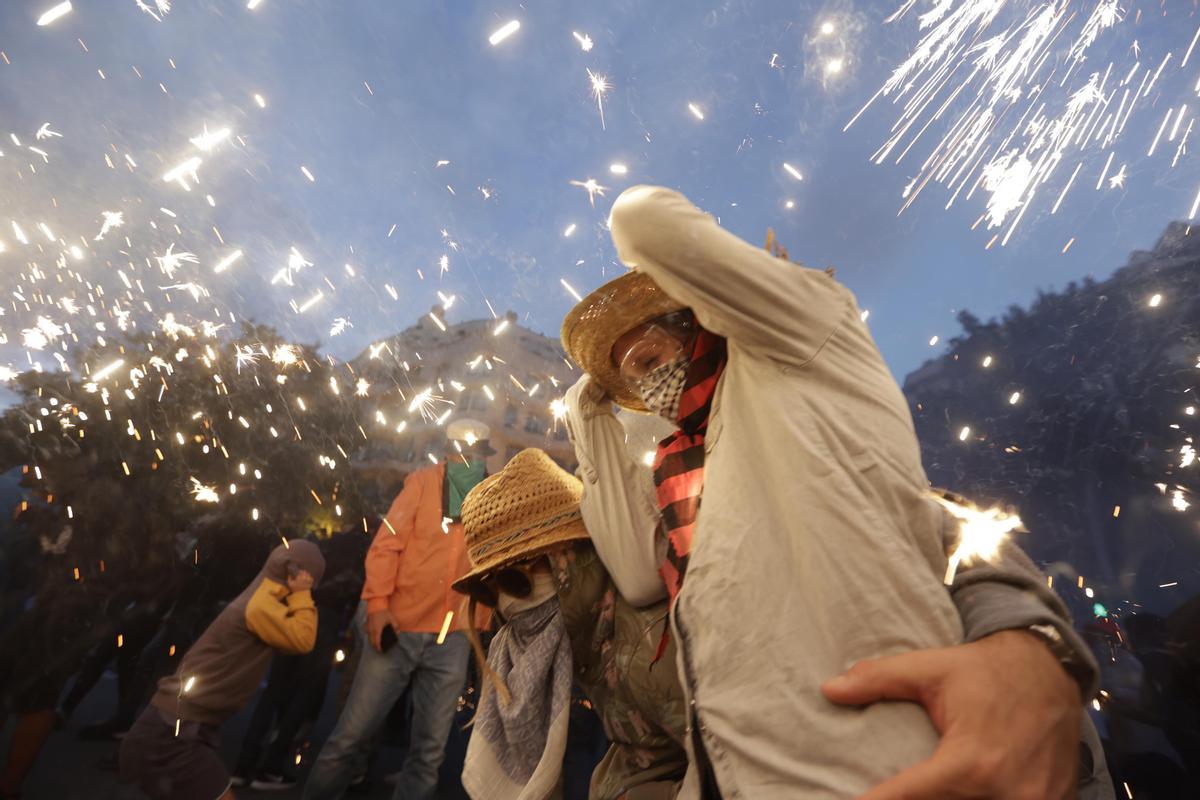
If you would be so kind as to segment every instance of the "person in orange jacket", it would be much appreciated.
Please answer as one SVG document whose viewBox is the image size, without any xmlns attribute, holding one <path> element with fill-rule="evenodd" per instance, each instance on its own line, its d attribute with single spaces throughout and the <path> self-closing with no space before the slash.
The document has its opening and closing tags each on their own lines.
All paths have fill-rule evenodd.
<svg viewBox="0 0 1200 800">
<path fill-rule="evenodd" d="M 341 797 L 352 779 L 355 764 L 362 762 L 393 705 L 411 685 L 414 710 L 410 746 L 393 795 L 398 800 L 426 800 L 433 797 L 449 731 L 466 678 L 470 649 L 467 639 L 463 597 L 453 590 L 453 583 L 471 570 L 460 520 L 463 499 L 486 475 L 485 458 L 495 452 L 489 445 L 490 430 L 483 423 L 463 418 L 448 425 L 444 463 L 409 474 L 378 531 L 366 558 L 366 578 L 356 624 L 367 641 L 345 706 L 310 773 L 302 796 L 307 800 L 330 800 Z M 481 611 L 475 625 L 485 627 L 489 618 Z"/>
</svg>

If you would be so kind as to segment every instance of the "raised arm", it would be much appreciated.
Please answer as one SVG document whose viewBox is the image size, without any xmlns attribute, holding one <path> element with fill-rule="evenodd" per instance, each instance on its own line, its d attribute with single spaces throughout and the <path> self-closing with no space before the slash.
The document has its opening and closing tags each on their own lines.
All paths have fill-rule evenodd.
<svg viewBox="0 0 1200 800">
<path fill-rule="evenodd" d="M 596 551 L 625 600 L 635 607 L 649 605 L 666 597 L 665 586 L 658 571 L 665 555 L 665 542 L 656 534 L 660 518 L 651 473 L 631 458 L 625 444 L 625 430 L 612 412 L 612 404 L 586 374 L 566 393 L 567 425 L 579 464 L 578 475 L 584 485 L 581 512 Z"/>
<path fill-rule="evenodd" d="M 302 654 L 310 652 L 315 644 L 318 614 L 310 592 L 306 590 L 290 593 L 287 587 L 265 578 L 248 603 L 245 614 L 247 628 L 272 648 L 288 654 Z"/>
<path fill-rule="evenodd" d="M 613 205 L 610 222 L 612 235 L 619 257 L 625 264 L 649 275 L 669 296 L 693 309 L 702 326 L 745 347 L 757 349 L 780 361 L 795 365 L 807 363 L 854 310 L 853 296 L 824 272 L 808 269 L 774 256 L 722 229 L 710 215 L 703 213 L 677 192 L 662 187 L 638 186 L 625 191 Z"/>
<path fill-rule="evenodd" d="M 365 561 L 365 580 L 362 595 L 368 606 L 368 614 L 388 610 L 388 599 L 394 592 L 399 559 L 412 536 L 417 511 L 421 498 L 421 483 L 424 476 L 418 472 L 409 476 L 402 490 L 392 504 L 369 549 Z"/>
</svg>

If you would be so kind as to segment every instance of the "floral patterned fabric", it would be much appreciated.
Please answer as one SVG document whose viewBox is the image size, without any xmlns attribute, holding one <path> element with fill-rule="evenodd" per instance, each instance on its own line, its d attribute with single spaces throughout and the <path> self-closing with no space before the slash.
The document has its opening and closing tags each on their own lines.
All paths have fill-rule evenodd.
<svg viewBox="0 0 1200 800">
<path fill-rule="evenodd" d="M 667 601 L 644 608 L 634 608 L 621 597 L 590 542 L 582 542 L 550 557 L 575 664 L 575 677 L 593 704 L 612 745 L 592 777 L 590 800 L 644 800 L 675 797 L 688 764 L 683 742 L 687 725 L 683 692 L 677 676 L 673 643 L 659 664 L 651 664 L 667 620 Z"/>
</svg>

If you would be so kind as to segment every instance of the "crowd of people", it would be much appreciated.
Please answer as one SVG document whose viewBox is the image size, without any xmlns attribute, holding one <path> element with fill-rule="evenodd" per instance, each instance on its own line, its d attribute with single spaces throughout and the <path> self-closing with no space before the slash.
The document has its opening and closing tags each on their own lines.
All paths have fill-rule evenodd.
<svg viewBox="0 0 1200 800">
<path fill-rule="evenodd" d="M 140 603 L 123 628 L 141 649 L 164 636 L 162 621 L 202 634 L 168 636 L 191 645 L 166 675 L 112 650 L 96 649 L 77 678 L 66 710 L 114 658 L 121 686 L 119 709 L 100 735 L 129 728 L 120 745 L 119 773 L 150 797 L 210 800 L 291 784 L 290 749 L 320 709 L 343 629 L 356 639 L 336 726 L 319 748 L 303 786 L 305 800 L 334 800 L 365 779 L 371 753 L 392 708 L 406 695 L 412 705 L 409 744 L 394 798 L 433 799 L 470 670 L 479 676 L 460 781 L 473 800 L 540 800 L 560 795 L 577 690 L 599 717 L 608 746 L 590 774 L 588 796 L 597 800 L 677 798 L 1115 797 L 1098 735 L 1084 709 L 1098 691 L 1098 664 L 1039 570 L 1010 542 L 992 558 L 964 562 L 947 584 L 949 555 L 959 543 L 959 525 L 926 479 L 908 407 L 874 343 L 852 294 L 828 272 L 809 269 L 731 235 L 674 190 L 636 186 L 612 207 L 611 234 L 628 272 L 584 298 L 562 324 L 562 344 L 584 374 L 566 395 L 566 422 L 580 468 L 573 476 L 536 448 L 520 452 L 495 474 L 487 475 L 488 430 L 467 418 L 451 422 L 438 464 L 409 475 L 363 554 L 344 544 L 367 536 L 285 541 L 267 554 L 261 570 L 214 619 L 174 619 L 173 609 Z M 44 742 L 65 677 L 55 673 L 17 719 L 21 743 Z M 656 418 L 662 434 L 652 468 L 631 456 L 620 409 Z M 251 701 L 265 679 L 240 758 L 231 770 L 218 753 L 220 726 Z M 9 752 L 0 797 L 16 797 L 31 754 Z"/>
</svg>

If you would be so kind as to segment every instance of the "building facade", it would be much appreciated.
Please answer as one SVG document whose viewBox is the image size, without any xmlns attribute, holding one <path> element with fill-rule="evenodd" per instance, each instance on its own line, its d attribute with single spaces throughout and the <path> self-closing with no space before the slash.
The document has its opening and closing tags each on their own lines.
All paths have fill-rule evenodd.
<svg viewBox="0 0 1200 800">
<path fill-rule="evenodd" d="M 554 418 L 550 403 L 561 397 L 580 374 L 568 361 L 558 341 L 519 325 L 514 311 L 497 320 L 475 320 L 439 326 L 445 312 L 436 306 L 430 314 L 399 334 L 375 344 L 351 362 L 354 372 L 364 378 L 381 399 L 374 410 L 376 424 L 392 427 L 392 435 L 371 437 L 371 443 L 356 456 L 355 467 L 363 479 L 377 484 L 381 496 L 388 497 L 408 473 L 443 459 L 445 447 L 445 426 L 454 419 L 471 418 L 489 425 L 495 455 L 488 459 L 489 472 L 495 473 L 520 451 L 533 446 L 544 450 L 559 464 L 573 473 L 577 462 L 563 422 Z"/>
</svg>

